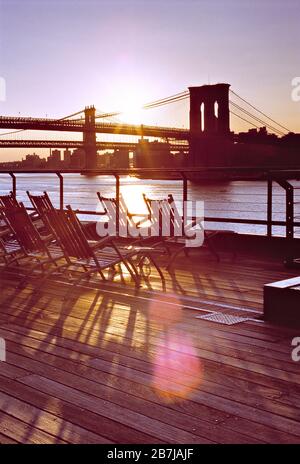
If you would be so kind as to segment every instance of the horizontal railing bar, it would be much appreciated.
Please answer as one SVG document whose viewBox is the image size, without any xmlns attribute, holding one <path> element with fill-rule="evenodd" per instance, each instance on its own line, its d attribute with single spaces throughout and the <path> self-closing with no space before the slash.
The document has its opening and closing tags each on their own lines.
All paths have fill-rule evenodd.
<svg viewBox="0 0 300 464">
<path fill-rule="evenodd" d="M 234 223 L 239 224 L 262 225 L 267 225 L 269 221 L 265 220 L 261 220 L 257 219 L 258 220 L 235 218 L 226 218 L 208 217 L 204 216 L 204 221 L 209 222 L 213 222 Z M 77 210 L 73 210 L 78 214 L 82 214 L 100 216 L 104 216 L 105 214 L 104 212 L 100 212 L 87 210 L 75 209 Z M 285 221 L 274 220 L 270 223 L 275 226 L 287 226 Z M 146 217 L 149 215 L 146 213 L 136 213 L 135 215 L 139 217 Z M 300 222 L 294 222 L 294 227 L 300 227 Z M 26 209 L 31 211 L 35 208 L 31 207 L 26 207 Z"/>
<path fill-rule="evenodd" d="M 257 225 L 267 225 L 269 221 L 265 220 L 261 220 L 257 219 L 257 220 L 248 219 L 234 218 L 223 218 L 209 217 L 205 217 L 204 220 L 208 222 L 220 222 L 229 223 Z M 286 226 L 286 222 L 284 221 L 274 220 L 270 223 L 275 226 Z M 299 226 L 300 222 L 293 222 L 294 226 Z"/>
<path fill-rule="evenodd" d="M 26 170 L 22 169 L 6 169 L 0 170 L 0 174 L 14 173 L 18 174 L 55 174 L 59 173 L 64 174 L 80 174 L 113 175 L 117 174 L 122 175 L 152 173 L 176 173 L 179 175 L 182 173 L 190 173 L 221 172 L 242 172 L 263 173 L 267 175 L 284 174 L 289 176 L 291 175 L 295 176 L 298 175 L 300 181 L 300 171 L 299 167 L 292 169 L 283 169 L 280 167 L 270 169 L 254 167 L 237 166 L 233 167 L 223 166 L 216 166 L 212 167 L 182 168 L 175 167 L 175 168 L 170 167 L 166 168 L 133 168 L 95 169 L 91 170 L 81 169 L 58 169 L 54 170 L 34 169 Z M 249 179 L 253 181 L 258 179 Z"/>
</svg>

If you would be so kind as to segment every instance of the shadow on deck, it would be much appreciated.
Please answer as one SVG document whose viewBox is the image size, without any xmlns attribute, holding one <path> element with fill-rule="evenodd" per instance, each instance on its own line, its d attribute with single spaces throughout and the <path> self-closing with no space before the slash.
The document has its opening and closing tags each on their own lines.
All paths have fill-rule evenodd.
<svg viewBox="0 0 300 464">
<path fill-rule="evenodd" d="M 0 335 L 6 344 L 6 361 L 0 362 L 0 442 L 45 443 L 294 443 L 300 442 L 300 388 L 299 367 L 291 358 L 291 339 L 300 334 L 290 329 L 273 326 L 262 321 L 262 288 L 265 283 L 294 276 L 296 272 L 286 270 L 280 262 L 269 254 L 241 253 L 234 262 L 226 254 L 219 264 L 204 253 L 194 253 L 189 260 L 179 258 L 174 273 L 165 273 L 165 292 L 158 276 L 153 272 L 137 293 L 127 275 L 123 275 L 125 282 L 101 284 L 95 279 L 67 293 L 69 285 L 54 279 L 41 287 L 33 279 L 20 291 L 16 287 L 20 277 L 17 270 L 1 272 L 1 287 Z M 221 313 L 249 318 L 240 323 L 229 326 L 196 317 L 210 313 Z"/>
</svg>

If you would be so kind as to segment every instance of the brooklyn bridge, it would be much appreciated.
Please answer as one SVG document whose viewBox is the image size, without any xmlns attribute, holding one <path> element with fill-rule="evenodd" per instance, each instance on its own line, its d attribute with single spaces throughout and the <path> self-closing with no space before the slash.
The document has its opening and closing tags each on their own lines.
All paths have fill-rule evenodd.
<svg viewBox="0 0 300 464">
<path fill-rule="evenodd" d="M 128 166 L 129 152 L 136 154 L 136 167 L 148 167 L 155 164 L 155 160 L 162 160 L 163 154 L 168 154 L 167 165 L 172 163 L 171 153 L 179 155 L 181 165 L 190 167 L 205 166 L 224 166 L 232 164 L 233 158 L 241 152 L 252 152 L 246 139 L 232 131 L 230 125 L 231 116 L 240 120 L 256 134 L 262 127 L 276 138 L 285 136 L 291 131 L 230 89 L 230 84 L 220 83 L 218 84 L 189 87 L 187 91 L 145 104 L 142 109 L 149 110 L 168 106 L 171 108 L 174 103 L 185 101 L 189 104 L 189 127 L 184 128 L 137 124 L 128 124 L 111 120 L 122 114 L 118 112 L 103 113 L 99 111 L 93 106 L 88 106 L 77 112 L 58 119 L 6 116 L 0 116 L 0 129 L 13 130 L 0 133 L 0 148 L 75 148 L 83 150 L 85 154 L 85 169 L 97 169 L 97 152 L 103 150 L 113 150 L 123 167 Z M 57 139 L 57 133 L 78 134 L 72 138 Z M 32 131 L 41 131 L 44 137 L 36 139 L 32 138 Z M 110 140 L 105 140 L 105 134 L 110 134 Z M 79 140 L 78 133 L 83 134 Z"/>
</svg>

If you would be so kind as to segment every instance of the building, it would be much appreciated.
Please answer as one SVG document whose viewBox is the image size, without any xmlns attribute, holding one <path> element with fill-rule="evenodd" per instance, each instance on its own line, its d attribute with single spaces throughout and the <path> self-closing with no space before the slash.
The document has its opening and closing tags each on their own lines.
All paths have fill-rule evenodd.
<svg viewBox="0 0 300 464">
<path fill-rule="evenodd" d="M 69 167 L 71 162 L 71 157 L 72 153 L 70 149 L 66 148 L 63 153 L 63 159 L 65 167 Z"/>
<path fill-rule="evenodd" d="M 70 168 L 75 169 L 84 169 L 86 165 L 86 158 L 85 151 L 81 148 L 79 148 L 74 150 L 71 156 Z"/>
<path fill-rule="evenodd" d="M 61 168 L 61 151 L 56 149 L 50 152 L 50 156 L 47 159 L 47 164 L 49 169 L 52 169 Z"/>
<path fill-rule="evenodd" d="M 113 156 L 111 152 L 104 152 L 106 153 L 99 154 L 97 160 L 97 164 L 98 168 L 107 168 L 111 167 L 111 163 L 112 157 Z"/>
<path fill-rule="evenodd" d="M 34 153 L 32 154 L 30 154 L 26 155 L 25 160 L 22 160 L 22 167 L 30 169 L 39 169 L 44 168 L 46 164 L 46 160 L 44 158 L 40 158 L 40 156 Z"/>
<path fill-rule="evenodd" d="M 114 150 L 114 152 L 110 157 L 111 159 L 110 166 L 116 168 L 123 168 L 128 169 L 129 167 L 129 149 L 125 149 L 121 148 L 123 149 L 118 149 Z"/>
<path fill-rule="evenodd" d="M 146 139 L 142 139 L 144 140 L 139 140 L 139 142 L 135 152 L 135 167 L 140 168 L 157 168 L 174 166 L 174 158 L 170 152 L 170 148 L 168 144 L 159 142 L 158 141 L 150 142 Z"/>
</svg>

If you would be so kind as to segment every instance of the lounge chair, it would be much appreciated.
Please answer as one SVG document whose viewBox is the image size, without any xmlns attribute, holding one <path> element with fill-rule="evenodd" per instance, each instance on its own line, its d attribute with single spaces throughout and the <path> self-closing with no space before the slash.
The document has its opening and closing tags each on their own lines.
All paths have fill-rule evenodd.
<svg viewBox="0 0 300 464">
<path fill-rule="evenodd" d="M 16 262 L 18 263 L 19 259 L 26 256 L 22 248 L 17 241 L 13 240 L 2 240 L 0 237 L 0 258 L 3 263 L 7 266 Z M 0 218 L 1 216 L 2 212 L 0 210 Z"/>
<path fill-rule="evenodd" d="M 6 208 L 11 208 L 18 207 L 20 204 L 13 192 L 8 193 L 10 194 L 0 196 L 0 205 L 1 205 Z M 43 228 L 44 226 L 37 211 L 33 211 L 33 212 L 28 213 L 35 225 L 39 230 L 39 231 L 43 233 Z"/>
<path fill-rule="evenodd" d="M 190 224 L 185 224 L 184 219 L 177 209 L 173 196 L 169 193 L 168 198 L 160 199 L 152 199 L 143 194 L 143 198 L 148 210 L 148 219 L 157 223 L 157 229 L 158 233 L 163 240 L 164 245 L 168 249 L 170 256 L 166 266 L 168 270 L 180 253 L 184 252 L 187 257 L 190 249 L 188 242 L 192 239 L 192 235 L 197 233 L 196 229 L 200 230 L 203 235 L 203 239 L 199 246 L 207 247 L 218 262 L 220 258 L 211 241 L 212 235 L 205 231 L 202 224 L 203 218 L 193 218 Z M 168 229 L 169 235 L 164 234 L 164 220 L 170 224 L 165 224 L 165 228 Z M 178 245 L 177 250 L 172 251 L 170 247 L 173 244 Z"/>
<path fill-rule="evenodd" d="M 97 195 L 103 209 L 103 211 L 99 214 L 107 216 L 109 222 L 101 222 L 102 227 L 108 229 L 110 224 L 114 225 L 108 232 L 119 238 L 125 238 L 133 240 L 136 243 L 140 243 L 152 242 L 152 246 L 157 245 L 162 241 L 148 235 L 148 228 L 145 228 L 145 234 L 143 230 L 143 224 L 148 221 L 148 217 L 144 215 L 129 212 L 129 211 L 122 195 L 120 195 L 119 204 L 118 206 L 116 198 L 112 197 L 106 197 L 97 192 Z M 119 228 L 116 227 L 117 220 L 119 220 Z"/>
<path fill-rule="evenodd" d="M 37 263 L 28 271 L 26 278 L 33 274 L 36 269 L 40 268 L 44 276 L 49 274 L 48 265 L 54 265 L 56 270 L 60 269 L 69 264 L 69 259 L 63 252 L 62 248 L 53 242 L 53 236 L 42 236 L 36 228 L 23 203 L 18 203 L 13 206 L 7 207 L 0 206 L 0 216 L 10 230 L 11 236 L 8 240 L 1 240 L 1 251 L 4 255 L 4 260 L 8 266 L 16 261 L 26 258 Z M 60 260 L 64 260 L 64 264 L 60 263 Z"/>
<path fill-rule="evenodd" d="M 8 208 L 18 207 L 19 205 L 19 203 L 14 194 L 11 190 L 9 193 L 9 194 L 0 196 L 0 204 L 5 207 Z M 38 216 L 36 212 L 31 212 L 33 213 L 29 213 L 29 214 L 34 221 Z"/>
<path fill-rule="evenodd" d="M 47 192 L 45 190 L 42 195 L 34 195 L 27 191 L 27 195 L 31 202 L 36 212 L 43 222 L 47 233 L 52 234 L 44 220 L 43 219 L 45 213 L 49 211 L 53 211 L 55 208 Z M 91 225 L 87 224 L 83 226 L 84 230 L 87 237 L 88 238 L 92 238 L 92 236 L 89 230 Z"/>
<path fill-rule="evenodd" d="M 81 266 L 85 271 L 76 280 L 74 284 L 79 283 L 82 279 L 90 277 L 93 274 L 98 273 L 105 282 L 106 278 L 103 271 L 107 269 L 111 269 L 115 272 L 115 266 L 123 264 L 126 268 L 137 286 L 140 284 L 140 280 L 142 273 L 143 260 L 148 259 L 154 265 L 163 280 L 163 275 L 153 256 L 151 247 L 142 247 L 130 245 L 126 245 L 118 246 L 112 236 L 105 237 L 97 241 L 89 241 L 86 237 L 82 225 L 70 205 L 65 211 L 57 210 L 50 210 L 45 212 L 44 217 L 47 222 L 48 226 L 72 262 L 76 267 Z M 136 257 L 137 263 L 133 262 Z"/>
</svg>

